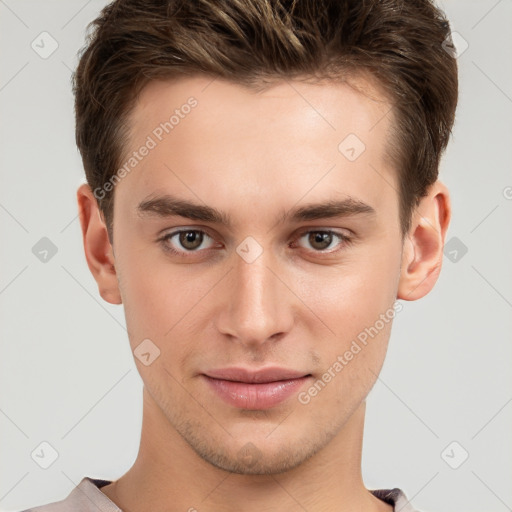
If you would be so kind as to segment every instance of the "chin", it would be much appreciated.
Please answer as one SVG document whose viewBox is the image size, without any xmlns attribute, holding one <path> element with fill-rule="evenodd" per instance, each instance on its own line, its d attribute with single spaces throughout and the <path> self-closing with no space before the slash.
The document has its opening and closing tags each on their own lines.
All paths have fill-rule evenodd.
<svg viewBox="0 0 512 512">
<path fill-rule="evenodd" d="M 310 436 L 303 435 L 304 439 L 295 439 L 291 440 L 289 436 L 285 439 L 281 438 L 272 440 L 268 440 L 268 434 L 260 437 L 256 436 L 252 439 L 247 434 L 242 441 L 233 436 L 222 440 L 216 439 L 211 436 L 202 436 L 203 432 L 199 433 L 188 424 L 188 428 L 181 429 L 180 434 L 199 457 L 204 461 L 222 470 L 241 475 L 272 475 L 287 472 L 299 466 L 323 448 L 324 445 L 319 438 L 316 443 Z"/>
<path fill-rule="evenodd" d="M 297 467 L 314 454 L 314 449 L 310 454 L 306 453 L 302 450 L 299 451 L 288 448 L 279 450 L 279 453 L 267 453 L 260 451 L 253 443 L 247 443 L 235 454 L 219 451 L 204 453 L 197 453 L 201 458 L 212 465 L 222 470 L 241 475 L 273 475 L 283 473 L 291 470 Z"/>
</svg>

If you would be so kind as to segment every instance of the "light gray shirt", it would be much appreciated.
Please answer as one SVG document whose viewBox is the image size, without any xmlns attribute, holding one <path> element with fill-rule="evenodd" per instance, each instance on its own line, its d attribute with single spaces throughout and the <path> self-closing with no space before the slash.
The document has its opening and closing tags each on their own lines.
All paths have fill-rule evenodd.
<svg viewBox="0 0 512 512">
<path fill-rule="evenodd" d="M 122 512 L 122 510 L 104 494 L 100 490 L 101 487 L 111 483 L 111 481 L 84 477 L 68 496 L 64 500 L 28 509 L 22 512 Z M 394 506 L 394 512 L 419 512 L 410 504 L 402 490 L 398 488 L 386 489 L 369 490 L 372 494 L 383 501 Z"/>
</svg>

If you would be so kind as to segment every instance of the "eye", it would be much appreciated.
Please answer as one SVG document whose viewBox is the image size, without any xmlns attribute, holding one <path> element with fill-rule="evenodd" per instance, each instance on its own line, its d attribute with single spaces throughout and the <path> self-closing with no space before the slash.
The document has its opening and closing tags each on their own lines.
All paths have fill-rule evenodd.
<svg viewBox="0 0 512 512">
<path fill-rule="evenodd" d="M 339 241 L 338 246 L 345 246 L 350 244 L 351 240 L 347 235 L 330 230 L 317 230 L 304 232 L 300 236 L 299 240 L 305 239 L 307 243 L 312 247 L 314 252 L 326 252 L 328 253 L 337 252 L 340 248 L 330 251 L 326 250 L 333 246 L 333 242 Z"/>
<path fill-rule="evenodd" d="M 207 247 L 202 246 L 204 241 L 211 238 L 208 234 L 201 230 L 193 229 L 183 229 L 185 230 L 174 231 L 163 236 L 160 240 L 164 245 L 165 249 L 175 253 L 197 252 L 201 249 L 207 249 L 211 247 L 211 245 Z"/>
<path fill-rule="evenodd" d="M 214 239 L 203 230 L 187 228 L 167 233 L 158 240 L 163 246 L 165 251 L 175 255 L 181 255 L 185 256 L 190 254 L 197 253 L 213 248 L 215 245 Z M 352 240 L 349 236 L 332 230 L 311 230 L 300 233 L 298 240 L 304 240 L 309 246 L 308 250 L 312 253 L 329 255 L 337 252 L 350 244 Z M 289 247 L 295 247 L 296 242 L 293 242 Z M 328 250 L 337 245 L 338 249 Z"/>
</svg>

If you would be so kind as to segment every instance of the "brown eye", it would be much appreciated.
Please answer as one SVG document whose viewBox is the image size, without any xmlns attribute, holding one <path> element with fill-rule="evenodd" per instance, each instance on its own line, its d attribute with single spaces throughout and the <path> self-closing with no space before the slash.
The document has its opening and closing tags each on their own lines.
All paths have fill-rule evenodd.
<svg viewBox="0 0 512 512">
<path fill-rule="evenodd" d="M 328 232 L 310 232 L 308 237 L 308 241 L 312 247 L 318 250 L 324 250 L 328 248 L 331 244 L 333 239 L 332 233 Z"/>
<path fill-rule="evenodd" d="M 305 240 L 308 247 L 301 245 L 311 252 L 320 254 L 324 253 L 327 255 L 343 249 L 351 243 L 351 237 L 345 235 L 331 230 L 311 230 L 303 232 L 300 236 L 298 240 Z"/>
<path fill-rule="evenodd" d="M 204 237 L 202 232 L 196 231 L 183 231 L 179 233 L 179 242 L 184 249 L 190 250 L 194 250 L 198 248 L 201 244 Z"/>
<path fill-rule="evenodd" d="M 163 245 L 165 250 L 169 251 L 174 254 L 186 255 L 188 253 L 199 253 L 204 251 L 202 250 L 210 249 L 213 245 L 213 238 L 202 230 L 194 229 L 184 229 L 168 233 L 159 240 Z"/>
</svg>

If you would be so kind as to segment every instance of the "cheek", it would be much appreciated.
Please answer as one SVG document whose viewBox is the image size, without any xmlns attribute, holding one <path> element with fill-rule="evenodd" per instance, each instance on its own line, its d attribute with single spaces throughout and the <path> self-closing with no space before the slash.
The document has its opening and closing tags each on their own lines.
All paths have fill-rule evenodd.
<svg viewBox="0 0 512 512">
<path fill-rule="evenodd" d="M 396 297 L 395 286 L 399 270 L 399 254 L 388 240 L 382 239 L 355 252 L 338 266 L 329 265 L 317 266 L 305 265 L 300 269 L 291 265 L 282 269 L 286 282 L 294 283 L 293 288 L 300 301 L 290 292 L 289 306 L 299 308 L 296 328 L 304 327 L 306 321 L 309 334 L 315 340 L 315 348 L 321 356 L 323 365 L 328 366 L 334 361 L 336 356 L 348 350 L 352 341 L 363 336 L 365 329 L 371 328 L 383 313 L 391 308 Z M 192 344 L 187 344 L 187 348 L 178 343 L 172 343 L 173 338 L 185 336 L 189 339 L 200 338 L 205 326 L 205 318 L 211 318 L 219 313 L 219 293 L 224 289 L 223 297 L 229 297 L 229 290 L 224 290 L 225 284 L 221 282 L 226 270 L 223 266 L 173 264 L 146 248 L 122 247 L 117 254 L 121 255 L 116 264 L 118 269 L 121 290 L 132 349 L 146 338 L 154 340 L 157 345 L 168 352 L 172 348 L 173 356 L 184 356 L 176 352 L 193 350 Z M 359 355 L 358 360 L 363 361 L 373 353 L 380 357 L 378 346 L 384 344 L 379 341 L 389 335 L 387 323 L 375 340 L 371 337 L 373 349 Z M 330 329 L 326 331 L 319 319 Z M 210 293 L 216 285 L 216 293 Z"/>
<path fill-rule="evenodd" d="M 331 372 L 325 379 L 333 382 L 329 386 L 336 396 L 344 396 L 343 387 L 349 385 L 359 387 L 361 393 L 368 392 L 382 366 L 386 353 L 393 320 L 396 314 L 394 306 L 396 299 L 397 285 L 400 268 L 400 254 L 389 245 L 376 250 L 367 252 L 359 258 L 350 259 L 345 266 L 334 269 L 329 269 L 329 273 L 314 279 L 309 276 L 302 276 L 302 288 L 309 306 L 329 329 L 323 336 L 315 336 L 315 350 L 320 356 L 322 370 Z M 313 335 L 320 330 L 312 325 L 311 328 Z"/>
<path fill-rule="evenodd" d="M 144 251 L 125 254 L 118 267 L 120 285 L 126 320 L 132 348 L 146 338 L 153 340 L 161 350 L 169 351 L 172 347 L 174 356 L 180 349 L 180 344 L 171 342 L 174 337 L 183 336 L 184 328 L 188 333 L 193 327 L 194 316 L 201 308 L 202 300 L 218 279 L 212 278 L 207 269 L 202 272 L 197 271 L 193 274 L 182 266 L 174 266 L 164 261 L 144 261 Z"/>
<path fill-rule="evenodd" d="M 381 252 L 379 256 L 355 258 L 342 266 L 319 271 L 314 276 L 303 274 L 300 279 L 301 292 L 307 304 L 330 329 L 335 337 L 345 340 L 356 336 L 361 330 L 374 324 L 379 317 L 393 306 L 396 297 L 399 272 L 399 255 L 393 254 L 386 255 Z"/>
<path fill-rule="evenodd" d="M 345 302 L 330 315 L 325 317 L 327 323 L 331 325 L 335 335 L 323 337 L 316 343 L 315 352 L 321 357 L 320 372 L 315 375 L 315 381 L 299 397 L 302 404 L 313 403 L 318 415 L 317 420 L 326 422 L 341 416 L 346 417 L 352 413 L 361 401 L 365 399 L 375 383 L 385 360 L 393 319 L 396 313 L 392 303 L 384 305 L 384 300 L 376 300 L 375 295 L 371 299 L 364 294 L 359 298 L 353 296 L 351 300 Z"/>
</svg>

